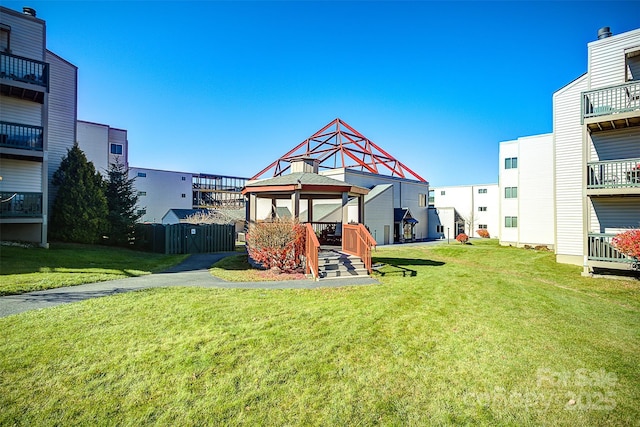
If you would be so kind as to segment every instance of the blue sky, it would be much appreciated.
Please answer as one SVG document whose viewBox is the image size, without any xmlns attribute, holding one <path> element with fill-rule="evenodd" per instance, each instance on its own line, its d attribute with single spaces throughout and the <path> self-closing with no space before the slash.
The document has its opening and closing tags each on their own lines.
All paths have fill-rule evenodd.
<svg viewBox="0 0 640 427">
<path fill-rule="evenodd" d="M 497 182 L 499 141 L 552 131 L 552 93 L 587 71 L 586 43 L 596 39 L 598 28 L 609 25 L 614 35 L 640 27 L 640 2 L 338 2 L 286 1 L 276 2 L 64 1 L 4 1 L 3 5 L 20 11 L 25 4 L 36 9 L 38 17 L 47 21 L 47 48 L 78 66 L 78 118 L 129 130 L 130 166 L 250 177 L 338 116 L 436 186 Z"/>
</svg>

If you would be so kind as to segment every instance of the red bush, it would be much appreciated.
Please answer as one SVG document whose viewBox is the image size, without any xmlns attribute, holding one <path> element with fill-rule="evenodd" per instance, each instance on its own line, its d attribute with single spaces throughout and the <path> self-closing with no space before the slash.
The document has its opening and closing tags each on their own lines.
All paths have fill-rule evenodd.
<svg viewBox="0 0 640 427">
<path fill-rule="evenodd" d="M 285 272 L 294 272 L 301 264 L 301 256 L 304 252 L 304 243 L 306 234 L 305 228 L 295 220 L 285 219 L 276 219 L 275 221 L 252 224 L 246 237 L 249 256 L 256 262 L 268 269 L 277 268 Z"/>
<path fill-rule="evenodd" d="M 469 238 L 465 233 L 461 233 L 456 236 L 456 240 L 460 242 L 461 244 L 465 244 L 468 242 Z"/>
<path fill-rule="evenodd" d="M 489 232 L 485 229 L 480 229 L 475 232 L 481 237 L 484 238 L 489 238 L 490 236 Z"/>
<path fill-rule="evenodd" d="M 625 232 L 619 234 L 615 236 L 612 240 L 612 245 L 620 252 L 630 257 L 640 260 L 640 229 L 632 229 Z"/>
</svg>

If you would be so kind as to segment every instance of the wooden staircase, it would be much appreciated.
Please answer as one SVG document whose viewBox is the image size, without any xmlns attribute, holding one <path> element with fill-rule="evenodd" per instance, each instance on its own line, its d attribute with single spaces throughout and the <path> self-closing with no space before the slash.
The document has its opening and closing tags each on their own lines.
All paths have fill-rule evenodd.
<svg viewBox="0 0 640 427">
<path fill-rule="evenodd" d="M 336 250 L 321 250 L 318 254 L 318 279 L 354 277 L 369 277 L 365 264 L 359 257 L 343 253 Z"/>
</svg>

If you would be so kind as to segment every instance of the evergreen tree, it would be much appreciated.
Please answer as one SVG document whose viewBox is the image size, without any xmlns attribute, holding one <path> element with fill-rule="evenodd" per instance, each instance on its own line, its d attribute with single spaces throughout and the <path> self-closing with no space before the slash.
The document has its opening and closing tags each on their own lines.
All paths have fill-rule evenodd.
<svg viewBox="0 0 640 427">
<path fill-rule="evenodd" d="M 108 236 L 110 244 L 122 246 L 126 246 L 134 236 L 135 225 L 141 214 L 136 214 L 136 206 L 138 202 L 138 197 L 134 188 L 134 184 L 135 178 L 129 178 L 129 169 L 118 160 L 114 163 L 110 164 L 106 186 L 106 195 L 109 212 L 108 216 L 109 228 Z"/>
<path fill-rule="evenodd" d="M 49 231 L 53 240 L 83 243 L 95 243 L 100 242 L 107 227 L 108 208 L 104 190 L 104 181 L 102 177 L 95 169 L 93 163 L 88 160 L 76 142 L 73 147 L 68 150 L 58 169 L 53 175 L 52 184 L 57 187 L 57 195 L 53 205 Z"/>
</svg>

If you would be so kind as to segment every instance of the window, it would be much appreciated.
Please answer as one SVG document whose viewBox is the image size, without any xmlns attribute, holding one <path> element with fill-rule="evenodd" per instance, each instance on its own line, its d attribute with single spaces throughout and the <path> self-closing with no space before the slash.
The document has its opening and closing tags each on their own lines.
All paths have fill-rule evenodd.
<svg viewBox="0 0 640 427">
<path fill-rule="evenodd" d="M 146 177 L 146 173 L 142 172 L 138 172 L 137 175 L 137 177 Z"/>
<path fill-rule="evenodd" d="M 636 46 L 625 51 L 625 61 L 626 65 L 625 70 L 625 81 L 636 81 L 640 80 L 640 46 Z"/>
<path fill-rule="evenodd" d="M 429 190 L 429 196 L 428 200 L 429 204 L 433 204 L 435 200 L 434 193 L 436 192 L 433 190 Z"/>
<path fill-rule="evenodd" d="M 181 198 L 186 198 L 186 194 L 184 193 L 182 193 L 181 196 Z"/>
<path fill-rule="evenodd" d="M 444 233 L 444 225 L 437 225 L 436 228 L 436 232 L 439 233 Z"/>
<path fill-rule="evenodd" d="M 137 213 L 138 215 L 142 215 L 146 214 L 146 209 L 139 209 L 138 211 L 137 209 Z"/>
<path fill-rule="evenodd" d="M 182 176 L 181 179 L 183 181 L 187 180 L 186 179 L 186 177 Z"/>
<path fill-rule="evenodd" d="M 505 198 L 517 198 L 518 194 L 517 187 L 505 187 Z"/>
<path fill-rule="evenodd" d="M 440 195 L 445 195 L 445 191 L 443 190 L 444 191 L 440 191 Z"/>
<path fill-rule="evenodd" d="M 123 145 L 121 144 L 110 144 L 110 153 L 113 154 L 118 155 L 122 155 L 123 153 Z"/>
<path fill-rule="evenodd" d="M 505 158 L 505 169 L 516 169 L 517 167 L 517 157 L 514 157 L 510 158 Z"/>
<path fill-rule="evenodd" d="M 479 224 L 478 227 L 480 229 L 487 229 L 487 225 L 485 224 Z"/>
<path fill-rule="evenodd" d="M 419 207 L 425 207 L 427 204 L 427 198 L 426 194 L 419 194 L 419 202 L 418 200 Z"/>
<path fill-rule="evenodd" d="M 514 217 L 509 216 L 505 217 L 505 227 L 508 228 L 513 228 L 517 227 L 517 217 Z"/>
<path fill-rule="evenodd" d="M 478 206 L 478 211 L 482 212 L 486 212 L 487 211 L 487 207 L 484 207 L 480 206 L 479 208 Z"/>
<path fill-rule="evenodd" d="M 139 191 L 138 194 L 138 196 L 145 196 L 147 195 L 146 191 Z"/>
<path fill-rule="evenodd" d="M 0 51 L 10 53 L 10 41 L 11 27 L 8 25 L 4 24 L 0 24 Z"/>
<path fill-rule="evenodd" d="M 487 193 L 487 189 L 485 188 L 481 188 L 479 189 L 478 190 L 478 194 L 485 194 Z"/>
</svg>

